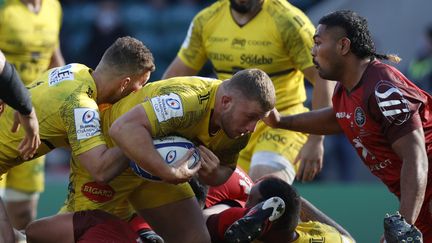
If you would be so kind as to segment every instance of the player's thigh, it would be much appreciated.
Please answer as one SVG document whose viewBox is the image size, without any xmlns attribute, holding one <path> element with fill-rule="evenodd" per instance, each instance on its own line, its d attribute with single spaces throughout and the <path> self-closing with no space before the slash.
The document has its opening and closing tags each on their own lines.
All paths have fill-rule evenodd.
<svg viewBox="0 0 432 243">
<path fill-rule="evenodd" d="M 36 159 L 29 161 L 23 163 L 10 169 L 7 174 L 6 181 L 6 188 L 27 193 L 32 193 L 36 192 L 39 193 L 43 192 L 44 188 L 44 175 L 45 155 Z"/>
<path fill-rule="evenodd" d="M 131 195 L 130 202 L 141 216 L 146 219 L 155 231 L 167 242 L 209 242 L 210 240 L 208 232 L 206 228 L 202 212 L 191 188 L 188 183 L 176 185 L 154 182 L 150 182 L 144 184 Z"/>
<path fill-rule="evenodd" d="M 70 181 L 67 199 L 65 204 L 59 212 L 69 212 L 99 209 L 110 213 L 124 219 L 130 218 L 131 210 L 128 200 L 129 194 L 132 192 L 142 183 L 143 179 L 138 177 L 132 172 L 126 171 L 111 181 L 107 184 L 100 184 L 94 181 L 90 175 L 74 174 L 70 177 Z"/>
<path fill-rule="evenodd" d="M 27 226 L 26 231 L 26 237 L 29 242 L 47 242 L 45 243 L 54 242 L 74 242 L 73 213 L 68 213 L 64 214 L 60 214 L 48 217 L 43 218 L 32 222 Z"/>
<path fill-rule="evenodd" d="M 266 128 L 260 135 L 254 148 L 250 162 L 249 176 L 255 173 L 262 175 L 268 174 L 268 172 L 285 174 L 293 179 L 296 172 L 298 170 L 299 164 L 292 164 L 307 139 L 307 135 L 302 133 L 279 129 Z"/>
</svg>

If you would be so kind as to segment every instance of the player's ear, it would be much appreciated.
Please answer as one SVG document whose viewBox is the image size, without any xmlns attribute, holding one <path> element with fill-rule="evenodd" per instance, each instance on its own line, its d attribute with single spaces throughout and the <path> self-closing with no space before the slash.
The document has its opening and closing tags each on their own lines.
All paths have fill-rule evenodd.
<svg viewBox="0 0 432 243">
<path fill-rule="evenodd" d="M 342 55 L 346 55 L 350 50 L 350 48 L 351 42 L 349 38 L 345 37 L 341 38 L 338 42 L 338 50 Z"/>
<path fill-rule="evenodd" d="M 221 99 L 221 104 L 224 109 L 225 109 L 229 108 L 232 103 L 232 97 L 227 95 L 223 95 Z"/>
<path fill-rule="evenodd" d="M 130 77 L 126 77 L 122 79 L 120 85 L 120 91 L 123 92 L 130 83 L 131 82 L 131 78 Z"/>
</svg>

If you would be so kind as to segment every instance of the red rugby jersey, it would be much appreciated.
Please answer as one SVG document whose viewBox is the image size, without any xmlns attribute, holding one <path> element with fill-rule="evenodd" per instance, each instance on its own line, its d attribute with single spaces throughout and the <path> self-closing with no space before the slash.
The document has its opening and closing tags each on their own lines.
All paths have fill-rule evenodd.
<svg viewBox="0 0 432 243">
<path fill-rule="evenodd" d="M 432 157 L 432 97 L 424 91 L 417 87 L 395 68 L 375 60 L 370 63 L 356 87 L 349 92 L 338 82 L 332 99 L 334 110 L 337 120 L 347 137 L 371 172 L 383 181 L 391 191 L 400 197 L 400 173 L 402 161 L 392 149 L 391 144 L 401 137 L 422 126 L 425 133 L 427 154 L 430 162 Z M 432 174 L 431 163 L 429 163 L 429 179 Z M 431 188 L 430 183 L 430 179 L 427 188 Z"/>
</svg>

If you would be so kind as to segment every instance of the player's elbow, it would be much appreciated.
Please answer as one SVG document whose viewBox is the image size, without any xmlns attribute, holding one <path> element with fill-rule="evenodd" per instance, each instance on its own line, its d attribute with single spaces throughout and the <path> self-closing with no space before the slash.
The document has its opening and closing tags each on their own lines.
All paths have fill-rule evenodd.
<svg viewBox="0 0 432 243">
<path fill-rule="evenodd" d="M 109 135 L 112 139 L 113 140 L 116 142 L 117 142 L 117 140 L 121 133 L 122 127 L 122 126 L 119 122 L 115 121 L 117 122 L 114 122 L 111 126 L 109 130 Z"/>
</svg>

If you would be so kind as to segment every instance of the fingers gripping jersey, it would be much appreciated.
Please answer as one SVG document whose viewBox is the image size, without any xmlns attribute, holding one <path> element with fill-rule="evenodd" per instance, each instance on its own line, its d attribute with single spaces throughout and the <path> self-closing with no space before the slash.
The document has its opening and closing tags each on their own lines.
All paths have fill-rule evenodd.
<svg viewBox="0 0 432 243">
<path fill-rule="evenodd" d="M 35 81 L 30 89 L 32 100 L 34 106 L 38 117 L 40 133 L 42 143 L 37 152 L 39 156 L 45 154 L 55 148 L 60 147 L 70 146 L 74 155 L 78 155 L 98 145 L 105 144 L 105 140 L 101 133 L 100 121 L 98 108 L 96 102 L 96 86 L 91 75 L 91 69 L 81 64 L 70 64 L 65 66 L 46 71 L 39 79 Z M 9 132 L 12 126 L 14 113 L 14 110 L 7 106 L 0 120 L 0 164 L 2 172 L 15 165 L 23 162 L 19 156 L 18 145 L 25 135 L 23 129 L 16 133 Z"/>
<path fill-rule="evenodd" d="M 32 82 L 48 68 L 53 54 L 55 50 L 59 45 L 59 36 L 61 24 L 62 14 L 60 3 L 56 0 L 45 0 L 41 2 L 41 7 L 38 13 L 31 12 L 24 3 L 19 0 L 7 0 L 0 3 L 0 48 L 5 55 L 7 60 L 15 66 L 19 73 L 24 83 L 28 85 Z"/>
<path fill-rule="evenodd" d="M 305 14 L 284 0 L 265 0 L 261 11 L 249 22 L 241 27 L 232 19 L 229 0 L 223 0 L 215 3 L 202 11 L 195 17 L 190 26 L 187 35 L 177 56 L 188 66 L 199 71 L 208 58 L 212 63 L 219 79 L 224 80 L 229 78 L 237 71 L 248 68 L 258 68 L 269 74 L 273 81 L 276 91 L 277 101 L 276 108 L 281 111 L 293 105 L 304 102 L 306 98 L 303 81 L 303 74 L 299 71 L 314 65 L 310 53 L 313 43 L 314 27 Z"/>
</svg>

